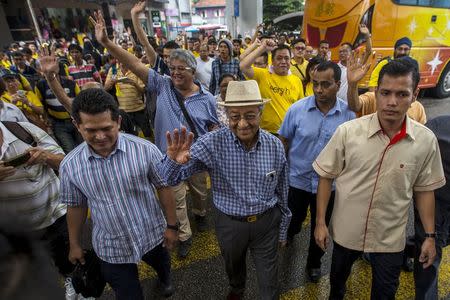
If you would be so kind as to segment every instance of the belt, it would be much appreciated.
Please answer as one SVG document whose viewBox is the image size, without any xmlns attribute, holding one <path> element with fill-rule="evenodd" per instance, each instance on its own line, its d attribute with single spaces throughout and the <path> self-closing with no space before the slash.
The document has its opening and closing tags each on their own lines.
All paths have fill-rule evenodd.
<svg viewBox="0 0 450 300">
<path fill-rule="evenodd" d="M 273 207 L 259 214 L 252 215 L 246 216 L 238 216 L 226 215 L 230 218 L 234 220 L 244 222 L 251 223 L 255 222 L 260 219 L 265 215 L 269 213 L 273 210 Z"/>
</svg>

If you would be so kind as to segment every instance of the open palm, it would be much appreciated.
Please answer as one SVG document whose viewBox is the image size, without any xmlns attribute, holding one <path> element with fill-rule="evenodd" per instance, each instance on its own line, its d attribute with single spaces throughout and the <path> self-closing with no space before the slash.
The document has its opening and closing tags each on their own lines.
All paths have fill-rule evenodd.
<svg viewBox="0 0 450 300">
<path fill-rule="evenodd" d="M 366 74 L 368 71 L 370 67 L 370 63 L 366 63 L 364 64 L 361 57 L 359 57 L 358 52 L 354 51 L 353 52 L 348 61 L 347 66 L 347 79 L 348 83 L 356 83 L 360 81 Z"/>
<path fill-rule="evenodd" d="M 188 133 L 185 127 L 182 127 L 180 133 L 178 129 L 173 130 L 173 138 L 169 131 L 166 133 L 167 143 L 167 150 L 166 152 L 168 157 L 173 160 L 180 164 L 186 164 L 190 159 L 190 148 L 193 142 L 193 138 L 194 136 L 192 132 Z"/>
<path fill-rule="evenodd" d="M 106 28 L 106 24 L 102 14 L 100 10 L 96 12 L 94 12 L 94 15 L 95 19 L 91 17 L 89 17 L 90 22 L 94 25 L 95 29 L 95 36 L 98 42 L 103 45 L 108 42 L 108 38 Z"/>
</svg>

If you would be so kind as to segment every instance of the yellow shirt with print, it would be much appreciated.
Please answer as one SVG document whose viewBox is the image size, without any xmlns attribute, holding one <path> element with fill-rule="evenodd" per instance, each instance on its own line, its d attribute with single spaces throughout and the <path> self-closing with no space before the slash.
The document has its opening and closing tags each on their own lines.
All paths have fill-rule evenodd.
<svg viewBox="0 0 450 300">
<path fill-rule="evenodd" d="M 291 60 L 291 66 L 290 70 L 292 74 L 297 76 L 302 81 L 304 81 L 306 76 L 306 69 L 308 65 L 308 62 L 305 58 L 301 64 L 298 64 L 295 60 Z"/>
<path fill-rule="evenodd" d="M 253 79 L 257 81 L 259 86 L 262 97 L 272 99 L 265 106 L 262 113 L 261 124 L 261 128 L 262 128 L 272 133 L 277 133 L 279 129 L 287 111 L 292 104 L 298 100 L 304 98 L 303 86 L 301 81 L 297 76 L 290 74 L 291 75 L 282 76 L 272 73 L 268 69 L 258 68 L 253 68 L 254 72 Z"/>
<path fill-rule="evenodd" d="M 5 102 L 13 104 L 17 106 L 18 108 L 31 114 L 34 114 L 32 108 L 27 105 L 26 105 L 20 101 L 20 100 L 15 103 L 12 102 L 12 95 L 9 93 L 5 91 L 3 95 L 1 96 L 1 100 L 5 101 Z M 35 93 L 29 91 L 25 91 L 25 94 L 27 98 L 30 103 L 37 107 L 41 107 L 43 106 L 41 102 L 38 98 Z"/>
<path fill-rule="evenodd" d="M 369 87 L 376 87 L 378 86 L 378 82 L 379 74 L 383 66 L 387 64 L 388 63 L 390 59 L 386 58 L 379 62 L 373 70 L 370 77 L 369 83 Z"/>
</svg>

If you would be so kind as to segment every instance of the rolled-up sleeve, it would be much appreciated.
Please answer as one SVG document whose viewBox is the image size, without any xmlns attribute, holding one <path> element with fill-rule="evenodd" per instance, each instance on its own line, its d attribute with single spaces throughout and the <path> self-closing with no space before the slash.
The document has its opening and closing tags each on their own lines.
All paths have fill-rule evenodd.
<svg viewBox="0 0 450 300">
<path fill-rule="evenodd" d="M 70 177 L 70 171 L 66 164 L 62 163 L 60 169 L 60 191 L 59 198 L 61 202 L 71 207 L 79 207 L 77 206 L 87 207 L 87 200 L 86 196 L 82 193 L 72 181 Z"/>
</svg>

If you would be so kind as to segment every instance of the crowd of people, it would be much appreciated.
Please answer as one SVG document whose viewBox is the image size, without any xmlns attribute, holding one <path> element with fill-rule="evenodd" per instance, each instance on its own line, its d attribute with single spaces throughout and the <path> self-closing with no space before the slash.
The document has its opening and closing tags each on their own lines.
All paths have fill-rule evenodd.
<svg viewBox="0 0 450 300">
<path fill-rule="evenodd" d="M 409 206 L 415 202 L 414 274 L 417 299 L 438 299 L 437 279 L 442 250 L 447 245 L 450 226 L 449 174 L 450 170 L 450 115 L 427 121 L 424 108 L 418 101 L 419 65 L 409 54 L 413 45 L 408 37 L 400 38 L 393 47 L 393 56 L 376 61 L 372 52 L 370 31 L 363 25 L 359 26 L 366 43 L 356 50 L 348 41 L 339 46 L 339 62 L 332 62 L 328 41 L 322 40 L 316 50 L 298 35 L 266 32 L 259 24 L 253 36 L 216 38 L 204 35 L 188 39 L 183 32 L 173 41 L 148 37 L 137 18 L 145 9 L 145 1 L 140 1 L 130 10 L 136 41 L 130 28 L 125 36 L 115 34 L 110 40 L 101 11 L 89 19 L 95 29 L 95 36 L 85 36 L 82 45 L 62 39 L 46 44 L 13 44 L 0 55 L 0 216 L 13 216 L 23 227 L 12 229 L 1 222 L 0 234 L 11 238 L 11 248 L 20 252 L 12 237 L 23 231 L 30 232 L 44 242 L 60 274 L 65 277 L 66 299 L 84 299 L 73 290 L 71 275 L 76 264 L 86 262 L 81 240 L 88 212 L 92 221 L 92 245 L 100 261 L 102 278 L 112 287 L 117 299 L 144 299 L 136 264 L 143 260 L 157 271 L 159 293 L 167 297 L 174 293 L 169 252 L 176 247 L 180 260 L 188 257 L 193 237 L 192 220 L 198 231 L 208 231 L 211 212 L 230 287 L 227 299 L 242 299 L 245 289 L 247 251 L 251 252 L 255 265 L 260 299 L 279 299 L 279 288 L 277 258 L 281 247 L 291 247 L 310 211 L 310 233 L 306 272 L 312 282 L 317 283 L 322 275 L 321 259 L 328 248 L 333 247 L 330 275 L 330 299 L 343 299 L 352 263 L 365 252 L 372 267 L 371 299 L 394 299 L 404 258 Z M 11 299 L 20 292 L 20 280 L 10 280 L 0 293 Z M 358 85 L 367 74 L 371 64 L 377 64 L 370 76 L 369 91 L 361 94 Z M 211 180 L 212 210 L 208 209 L 207 177 Z M 192 202 L 190 221 L 186 197 L 189 192 Z"/>
</svg>

